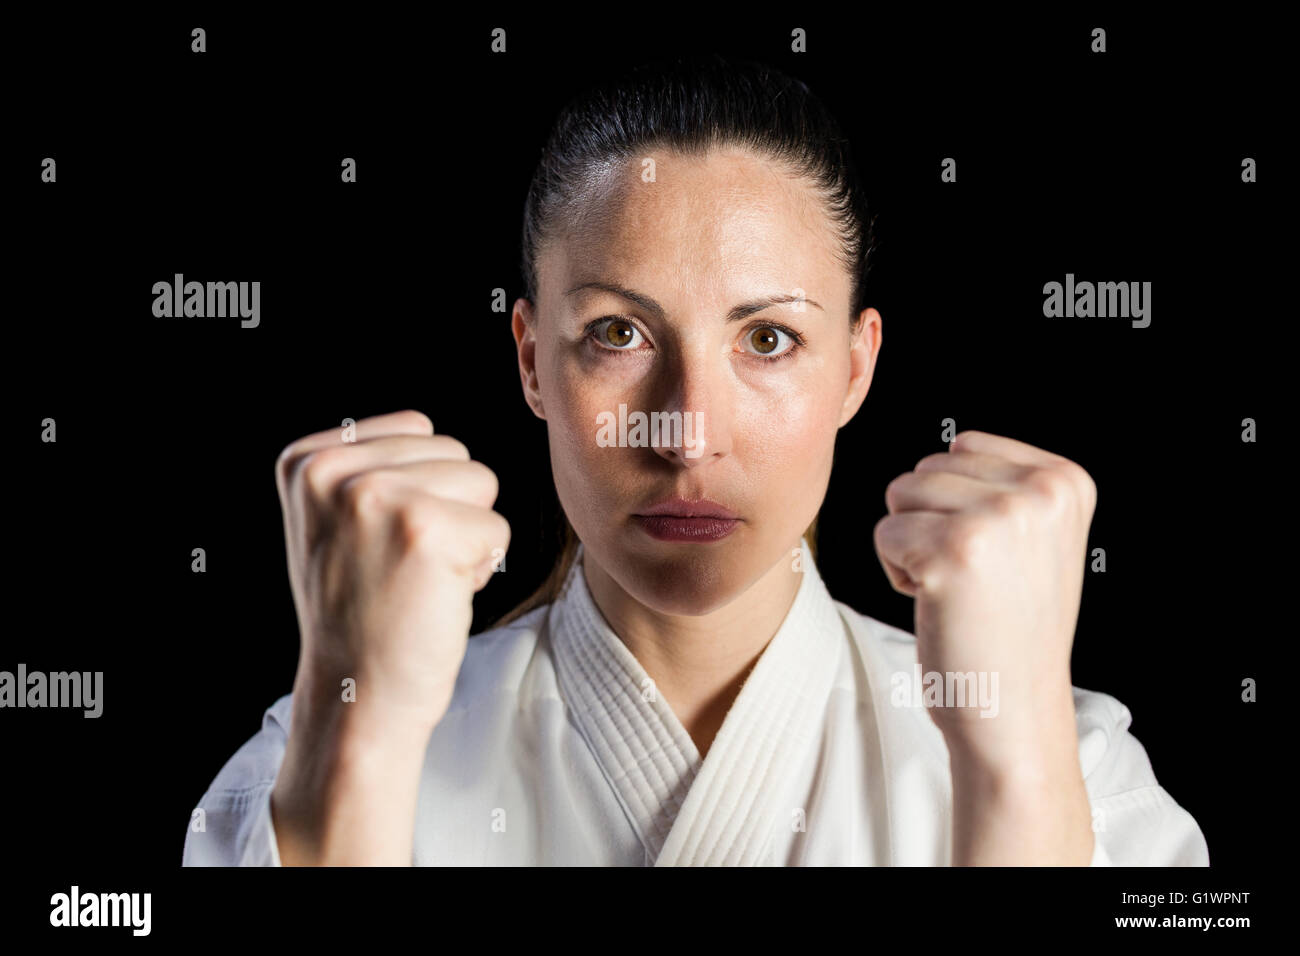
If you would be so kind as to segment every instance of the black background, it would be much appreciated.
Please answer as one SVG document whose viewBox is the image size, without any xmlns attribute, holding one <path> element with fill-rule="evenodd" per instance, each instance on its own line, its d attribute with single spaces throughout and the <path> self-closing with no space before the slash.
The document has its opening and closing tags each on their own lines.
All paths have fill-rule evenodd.
<svg viewBox="0 0 1300 956">
<path fill-rule="evenodd" d="M 177 11 L 159 18 L 55 17 L 10 23 L 4 188 L 8 243 L 3 387 L 8 421 L 10 609 L 0 669 L 104 671 L 104 716 L 49 709 L 0 712 L 6 856 L 40 873 L 26 922 L 48 916 L 48 894 L 79 879 L 111 889 L 175 882 L 190 811 L 225 760 L 258 729 L 263 710 L 291 688 L 298 648 L 272 466 L 279 449 L 299 435 L 402 407 L 420 408 L 502 478 L 498 507 L 514 528 L 507 568 L 476 598 L 476 632 L 527 595 L 551 565 L 554 502 L 544 427 L 523 404 L 508 316 L 490 311 L 493 288 L 519 295 L 518 240 L 526 185 L 555 111 L 589 78 L 646 56 L 705 49 L 762 59 L 807 81 L 851 134 L 878 218 L 879 251 L 869 298 L 884 316 L 884 346 L 868 400 L 842 433 L 820 527 L 821 571 L 833 595 L 869 615 L 911 630 L 911 601 L 891 591 L 869 542 L 888 481 L 942 446 L 940 421 L 1016 437 L 1079 461 L 1100 488 L 1089 546 L 1106 548 L 1107 573 L 1087 574 L 1074 656 L 1074 683 L 1124 701 L 1160 781 L 1203 827 L 1213 866 L 1248 875 L 1267 855 L 1275 820 L 1259 804 L 1272 785 L 1264 742 L 1278 710 L 1267 679 L 1289 634 L 1277 617 L 1279 534 L 1290 513 L 1276 475 L 1283 331 L 1295 308 L 1283 298 L 1279 130 L 1294 122 L 1278 94 L 1277 25 L 1259 19 L 1143 23 L 1114 13 L 1048 17 L 926 12 L 911 21 L 871 14 L 678 16 L 641 8 L 600 15 L 303 15 L 280 22 Z M 261 280 L 261 324 L 153 318 L 151 285 L 178 272 L 199 280 Z M 1080 280 L 1152 282 L 1152 322 L 1044 319 L 1042 286 L 1070 272 Z M 1265 686 L 1258 704 L 1240 702 L 1245 677 Z M 1108 52 L 1089 52 L 1092 26 L 1108 28 Z M 792 27 L 808 30 L 808 54 L 789 52 Z M 488 51 L 494 26 L 508 29 L 508 53 Z M 191 27 L 207 29 L 207 53 L 190 53 Z M 340 183 L 342 157 L 357 159 L 358 183 Z M 43 157 L 58 160 L 58 183 L 39 182 Z M 957 158 L 958 182 L 939 181 L 941 159 Z M 58 443 L 40 442 L 42 418 L 57 419 Z M 1259 183 L 1240 181 L 1245 156 L 1258 160 Z M 1239 440 L 1245 417 L 1259 422 L 1259 443 Z M 207 573 L 190 572 L 192 548 L 207 549 Z"/>
</svg>

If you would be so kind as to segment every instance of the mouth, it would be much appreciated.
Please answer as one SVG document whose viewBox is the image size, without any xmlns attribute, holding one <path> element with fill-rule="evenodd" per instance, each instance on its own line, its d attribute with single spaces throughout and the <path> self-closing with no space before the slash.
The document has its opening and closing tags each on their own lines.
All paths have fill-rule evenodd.
<svg viewBox="0 0 1300 956">
<path fill-rule="evenodd" d="M 681 497 L 672 497 L 658 502 L 642 509 L 633 516 L 640 517 L 708 518 L 732 520 L 738 520 L 739 516 L 732 510 L 718 503 L 708 499 L 689 500 Z"/>
<path fill-rule="evenodd" d="M 648 535 L 662 541 L 708 542 L 721 540 L 731 534 L 742 521 L 734 512 L 722 505 L 706 499 L 692 501 L 680 498 L 673 498 L 659 502 L 632 515 L 632 519 Z"/>
<path fill-rule="evenodd" d="M 634 515 L 633 520 L 650 536 L 662 541 L 697 542 L 709 542 L 721 540 L 731 534 L 740 523 L 740 519 L 731 519 L 707 517 L 682 517 L 667 515 Z"/>
</svg>

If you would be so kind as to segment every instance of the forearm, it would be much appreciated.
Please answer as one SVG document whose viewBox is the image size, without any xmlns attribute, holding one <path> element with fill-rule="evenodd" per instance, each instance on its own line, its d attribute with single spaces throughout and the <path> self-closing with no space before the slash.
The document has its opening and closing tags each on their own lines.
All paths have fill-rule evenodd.
<svg viewBox="0 0 1300 956">
<path fill-rule="evenodd" d="M 1036 752 L 1038 756 L 1015 761 L 994 762 L 958 742 L 949 746 L 953 786 L 952 864 L 1004 866 L 1089 865 L 1094 850 L 1090 805 L 1080 769 L 1074 737 Z"/>
<path fill-rule="evenodd" d="M 291 733 L 271 797 L 271 814 L 281 861 L 285 865 L 381 865 L 408 866 L 411 862 L 419 784 L 429 736 L 422 732 L 397 733 L 377 715 L 351 709 L 358 705 L 334 703 L 331 718 L 312 720 L 295 712 L 294 727 L 309 729 L 311 733 Z"/>
</svg>

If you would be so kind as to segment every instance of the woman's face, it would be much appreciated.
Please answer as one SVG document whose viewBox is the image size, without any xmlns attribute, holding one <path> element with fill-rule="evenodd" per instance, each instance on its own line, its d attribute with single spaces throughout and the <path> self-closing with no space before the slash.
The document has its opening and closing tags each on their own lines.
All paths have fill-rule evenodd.
<svg viewBox="0 0 1300 956">
<path fill-rule="evenodd" d="M 537 302 L 517 301 L 514 323 L 526 396 L 535 412 L 547 421 L 553 474 L 560 502 L 591 559 L 641 603 L 664 614 L 703 614 L 729 603 L 791 552 L 818 511 L 827 489 L 837 429 L 851 418 L 866 395 L 880 340 L 880 316 L 868 308 L 855 334 L 850 322 L 851 277 L 838 257 L 834 229 L 812 189 L 766 158 L 737 148 L 691 157 L 656 151 L 652 170 L 639 158 L 611 171 L 591 190 L 578 218 L 539 250 Z M 642 517 L 657 504 L 674 498 L 721 504 L 738 518 L 720 539 L 669 540 L 676 534 L 719 530 L 717 525 Z M 681 427 L 661 416 L 657 447 L 650 445 L 652 413 L 680 413 Z M 637 411 L 647 419 L 643 433 L 636 432 Z"/>
</svg>

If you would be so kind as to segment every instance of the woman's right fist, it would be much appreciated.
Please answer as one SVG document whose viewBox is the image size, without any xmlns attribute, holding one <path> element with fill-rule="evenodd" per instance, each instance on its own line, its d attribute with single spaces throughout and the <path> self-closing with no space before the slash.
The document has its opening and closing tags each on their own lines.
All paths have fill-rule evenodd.
<svg viewBox="0 0 1300 956">
<path fill-rule="evenodd" d="M 398 731 L 431 733 L 449 705 L 472 625 L 472 596 L 485 585 L 509 544 L 509 523 L 492 509 L 499 488 L 493 471 L 471 459 L 464 445 L 452 437 L 434 434 L 432 422 L 420 412 L 406 411 L 357 421 L 354 436 L 339 427 L 292 442 L 279 456 L 275 473 L 283 512 L 290 581 L 301 632 L 298 691 L 309 685 L 314 693 L 343 695 L 343 680 L 354 678 L 356 702 L 345 704 Z"/>
</svg>

